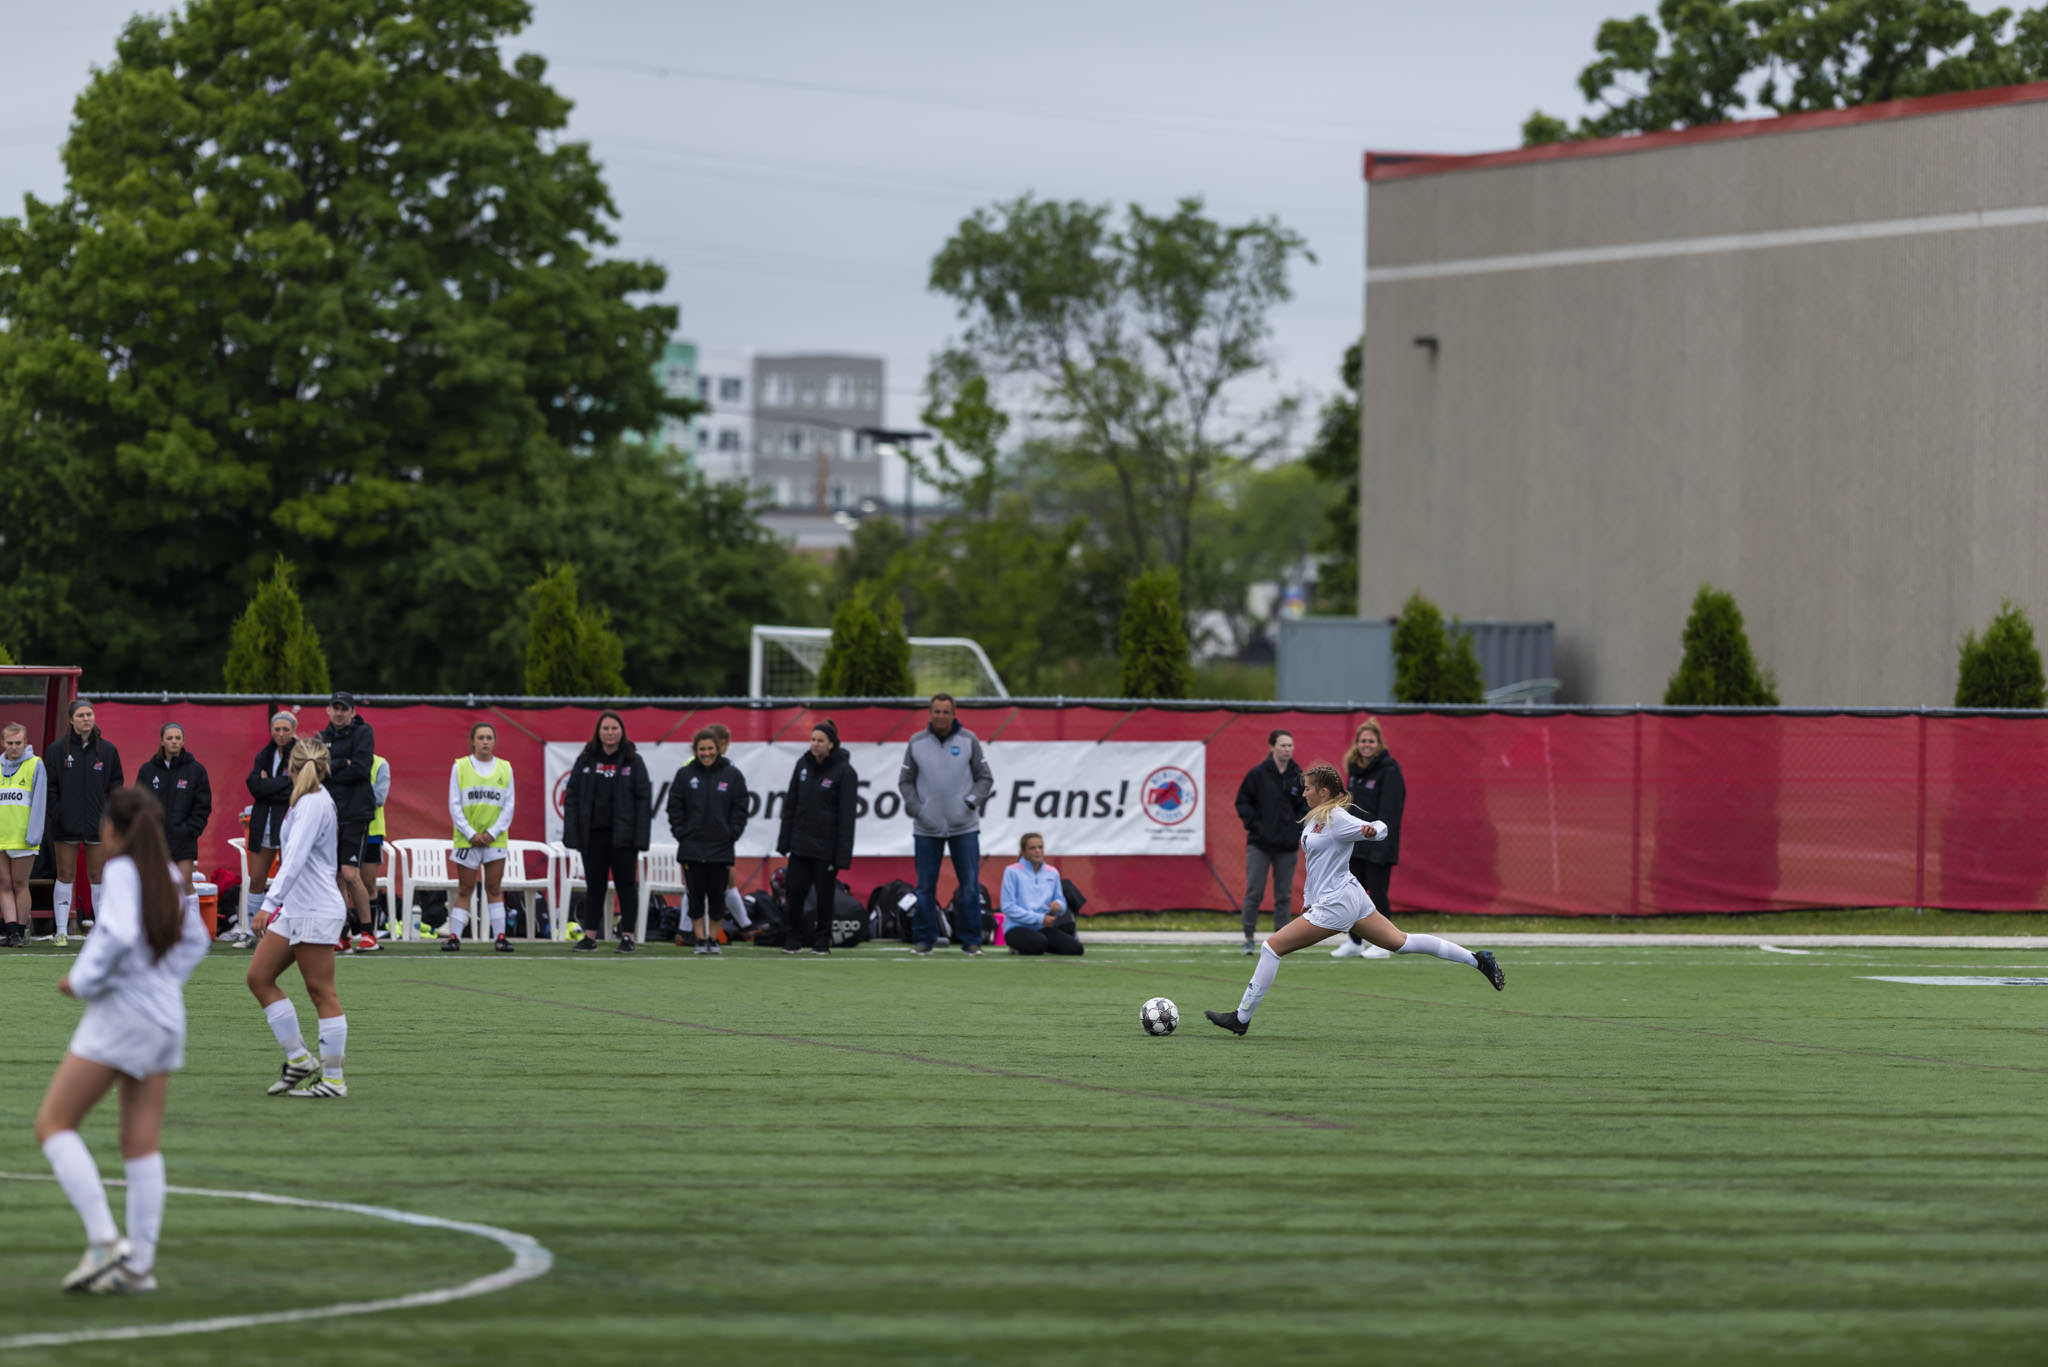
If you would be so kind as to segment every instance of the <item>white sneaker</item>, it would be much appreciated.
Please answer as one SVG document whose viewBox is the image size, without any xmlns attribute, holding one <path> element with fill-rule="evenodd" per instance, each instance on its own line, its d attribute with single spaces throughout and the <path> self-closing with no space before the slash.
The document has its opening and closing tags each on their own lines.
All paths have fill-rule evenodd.
<svg viewBox="0 0 2048 1367">
<path fill-rule="evenodd" d="M 1380 946 L 1369 944 L 1363 947 L 1361 957 L 1368 959 L 1389 959 L 1393 956 L 1393 952 Z"/>
<path fill-rule="evenodd" d="M 89 1246 L 77 1266 L 63 1278 L 61 1285 L 64 1291 L 75 1292 L 88 1290 L 93 1282 L 121 1265 L 130 1252 L 130 1245 L 124 1237 L 111 1244 Z"/>
<path fill-rule="evenodd" d="M 89 1283 L 85 1289 L 96 1295 L 146 1294 L 157 1292 L 159 1288 L 152 1272 L 134 1270 L 124 1263 L 117 1264 L 95 1280 Z"/>
<path fill-rule="evenodd" d="M 1354 958 L 1365 957 L 1367 950 L 1363 944 L 1351 940 L 1347 937 L 1336 948 L 1331 951 L 1331 957 L 1340 958 Z"/>
<path fill-rule="evenodd" d="M 304 1087 L 290 1091 L 287 1097 L 305 1099 L 345 1099 L 349 1093 L 344 1082 L 323 1077 Z"/>
</svg>

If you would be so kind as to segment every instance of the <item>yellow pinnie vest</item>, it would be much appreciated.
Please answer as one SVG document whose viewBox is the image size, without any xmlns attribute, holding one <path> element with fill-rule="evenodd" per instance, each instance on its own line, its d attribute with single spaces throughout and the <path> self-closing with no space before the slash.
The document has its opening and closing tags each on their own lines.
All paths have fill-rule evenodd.
<svg viewBox="0 0 2048 1367">
<path fill-rule="evenodd" d="M 376 808 L 367 833 L 371 837 L 383 837 L 386 833 L 385 804 L 379 803 Z M 371 778 L 373 787 L 379 775 L 388 770 L 388 763 L 382 755 L 374 755 Z"/>
<path fill-rule="evenodd" d="M 25 759 L 12 777 L 0 777 L 0 851 L 29 848 L 28 838 L 35 779 L 41 763 L 40 758 L 31 756 Z"/>
<path fill-rule="evenodd" d="M 489 774 L 479 774 L 472 756 L 465 755 L 456 763 L 463 815 L 473 830 L 487 830 L 496 822 L 502 812 L 512 780 L 511 766 L 507 760 L 497 757 Z M 469 845 L 460 831 L 451 828 L 453 841 L 458 849 Z M 498 835 L 492 846 L 505 847 L 509 842 L 509 831 Z"/>
</svg>

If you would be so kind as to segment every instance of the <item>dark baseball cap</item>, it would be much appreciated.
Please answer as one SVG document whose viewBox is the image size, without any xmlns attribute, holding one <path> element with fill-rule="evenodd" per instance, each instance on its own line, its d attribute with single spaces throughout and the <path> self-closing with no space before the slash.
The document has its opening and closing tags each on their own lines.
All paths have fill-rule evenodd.
<svg viewBox="0 0 2048 1367">
<path fill-rule="evenodd" d="M 353 709 L 358 705 L 356 699 L 352 692 L 337 690 L 331 696 L 329 706 L 343 706 Z"/>
</svg>

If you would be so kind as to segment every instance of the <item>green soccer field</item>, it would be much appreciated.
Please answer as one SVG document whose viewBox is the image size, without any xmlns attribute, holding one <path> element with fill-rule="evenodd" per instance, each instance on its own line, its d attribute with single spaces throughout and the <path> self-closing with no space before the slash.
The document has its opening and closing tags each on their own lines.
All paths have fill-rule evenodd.
<svg viewBox="0 0 2048 1367">
<path fill-rule="evenodd" d="M 1438 960 L 1334 961 L 1314 950 L 1288 961 L 1247 1039 L 1215 1030 L 1199 1011 L 1234 1004 L 1250 964 L 1231 950 L 1099 947 L 1077 962 L 862 949 L 818 961 L 741 948 L 707 961 L 662 946 L 628 958 L 543 947 L 508 956 L 402 951 L 342 962 L 352 1096 L 335 1104 L 266 1098 L 278 1053 L 240 980 L 246 956 L 218 952 L 193 979 L 188 1068 L 174 1080 L 165 1149 L 173 1186 L 356 1203 L 517 1231 L 553 1254 L 545 1276 L 473 1299 L 164 1338 L 18 1347 L 22 1338 L 375 1301 L 458 1286 L 508 1266 L 507 1250 L 476 1234 L 216 1196 L 172 1195 L 154 1299 L 65 1298 L 55 1287 L 83 1245 L 75 1216 L 51 1182 L 0 1179 L 0 1363 L 630 1363 L 1295 1363 L 2040 1362 L 2048 1329 L 2048 987 L 1893 984 L 1876 976 L 2048 975 L 2039 952 L 1575 948 L 1504 951 L 1508 991 Z M 50 990 L 65 961 L 50 951 L 0 956 L 0 1173 L 45 1174 L 30 1121 L 79 1009 Z M 1153 993 L 1179 1002 L 1180 1032 L 1148 1039 L 1136 1010 Z M 104 1174 L 121 1173 L 110 1105 L 85 1130 Z"/>
</svg>

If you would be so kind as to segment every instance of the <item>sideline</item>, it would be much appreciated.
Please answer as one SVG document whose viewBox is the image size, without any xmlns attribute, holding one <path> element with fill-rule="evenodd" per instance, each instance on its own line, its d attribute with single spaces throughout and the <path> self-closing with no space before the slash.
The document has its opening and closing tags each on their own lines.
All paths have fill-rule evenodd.
<svg viewBox="0 0 2048 1367">
<path fill-rule="evenodd" d="M 514 1255 L 509 1267 L 455 1286 L 375 1300 L 165 1323 L 24 1334 L 0 1338 L 0 1350 L 67 1345 L 81 1342 L 138 1339 L 195 1334 L 377 1313 L 384 1311 L 437 1305 L 490 1294 L 545 1275 L 552 1267 L 554 1254 L 530 1235 L 481 1224 L 452 1220 L 391 1208 L 242 1191 L 169 1186 L 170 1195 L 240 1200 L 263 1204 L 356 1214 L 398 1224 L 469 1234 L 495 1242 Z M 55 1183 L 52 1175 L 0 1172 L 0 1180 Z M 110 1180 L 108 1187 L 126 1186 L 124 1181 Z"/>
<path fill-rule="evenodd" d="M 1461 926 L 1456 934 L 1460 942 L 1504 947 L 1637 946 L 1864 948 L 2048 950 L 2048 936 L 1917 936 L 1911 935 L 1737 934 L 1505 932 L 1489 933 L 1475 925 L 1469 933 Z M 1088 931 L 1084 922 L 1081 930 L 1087 944 L 1163 944 L 1237 947 L 1243 942 L 1239 932 L 1151 931 Z"/>
</svg>

